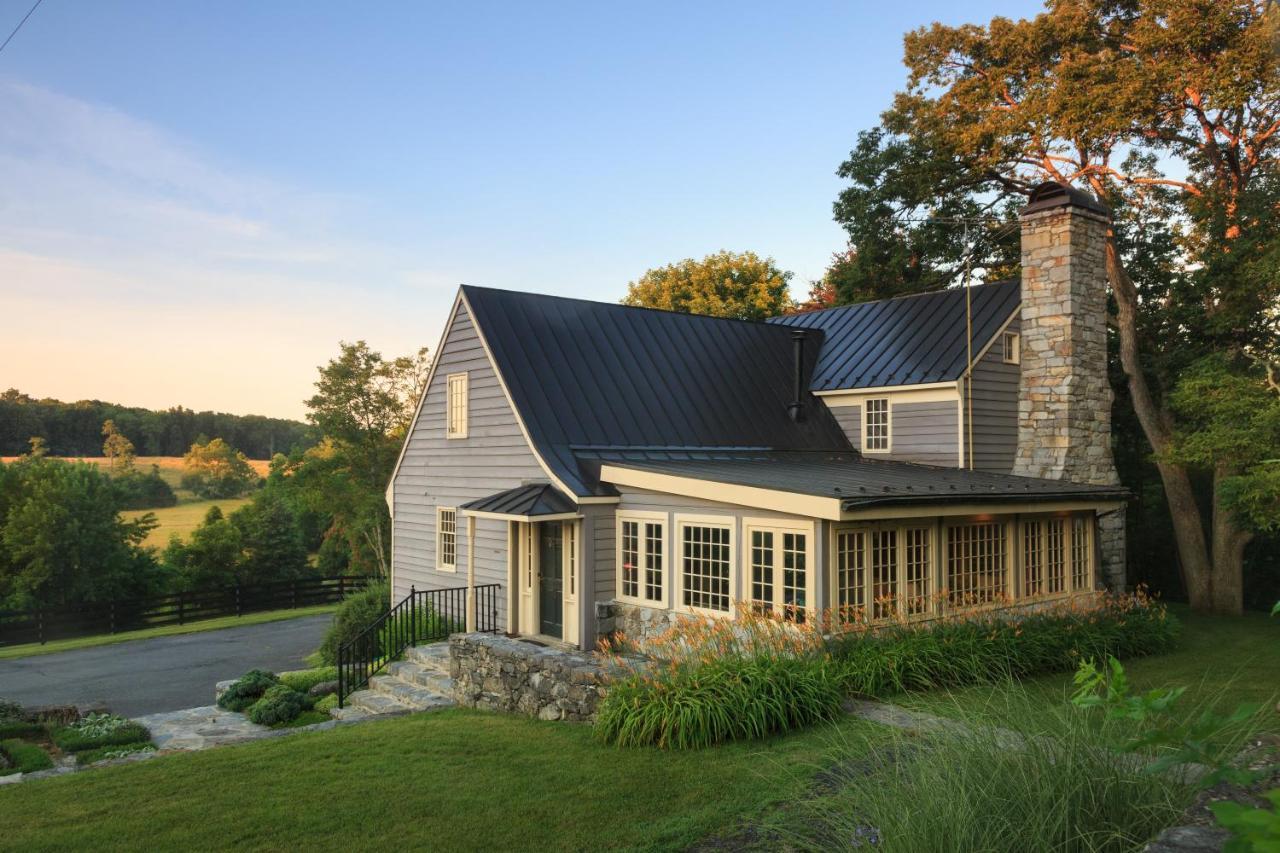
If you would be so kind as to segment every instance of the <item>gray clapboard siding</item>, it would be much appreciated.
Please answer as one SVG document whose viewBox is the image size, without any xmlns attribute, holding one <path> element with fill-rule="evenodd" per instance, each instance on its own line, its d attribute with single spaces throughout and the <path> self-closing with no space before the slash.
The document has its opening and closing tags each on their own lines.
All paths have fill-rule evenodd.
<svg viewBox="0 0 1280 853">
<path fill-rule="evenodd" d="M 1016 452 L 1018 391 L 1020 376 L 1020 365 L 1004 364 L 1003 337 L 1002 333 L 979 362 L 975 365 L 972 380 L 972 423 L 974 466 L 979 470 L 1001 473 L 1010 473 Z M 1015 317 L 1008 327 L 1009 331 L 1017 332 L 1020 328 L 1019 318 Z"/>
<path fill-rule="evenodd" d="M 866 454 L 871 457 L 951 467 L 958 465 L 958 415 L 956 401 L 946 401 L 909 403 L 895 400 L 891 405 L 891 452 Z M 856 449 L 861 450 L 861 406 L 832 406 L 831 411 Z"/>
<path fill-rule="evenodd" d="M 530 481 L 546 481 L 547 477 L 528 445 L 464 305 L 460 304 L 453 322 L 436 357 L 438 361 L 425 401 L 412 427 L 401 466 L 393 484 L 393 595 L 398 602 L 412 585 L 423 590 L 467 585 L 467 552 L 466 519 L 458 517 L 456 572 L 442 572 L 436 568 L 436 508 L 457 506 Z M 504 587 L 498 598 L 499 626 L 505 626 L 508 546 L 508 522 L 490 519 L 476 519 L 475 566 L 477 584 L 498 583 Z M 445 439 L 445 419 L 447 375 L 467 371 L 469 388 L 468 438 Z"/>
</svg>

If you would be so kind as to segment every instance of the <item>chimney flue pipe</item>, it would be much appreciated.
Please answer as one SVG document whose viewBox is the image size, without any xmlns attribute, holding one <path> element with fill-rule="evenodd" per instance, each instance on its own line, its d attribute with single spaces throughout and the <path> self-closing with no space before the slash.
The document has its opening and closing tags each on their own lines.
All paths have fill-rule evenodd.
<svg viewBox="0 0 1280 853">
<path fill-rule="evenodd" d="M 807 334 L 806 330 L 796 329 L 792 331 L 794 371 L 793 400 L 788 407 L 788 411 L 793 421 L 800 422 L 804 420 L 804 351 Z"/>
</svg>

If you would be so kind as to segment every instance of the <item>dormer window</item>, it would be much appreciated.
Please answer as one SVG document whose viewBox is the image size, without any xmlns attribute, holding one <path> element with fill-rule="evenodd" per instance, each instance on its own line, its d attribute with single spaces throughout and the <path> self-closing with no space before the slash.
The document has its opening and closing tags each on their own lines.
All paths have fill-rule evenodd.
<svg viewBox="0 0 1280 853">
<path fill-rule="evenodd" d="M 865 401 L 863 432 L 863 452 L 888 452 L 891 448 L 891 417 L 890 402 L 888 398 L 870 398 Z"/>
<path fill-rule="evenodd" d="M 1007 364 L 1013 364 L 1015 365 L 1020 363 L 1020 334 L 1015 332 L 1010 332 L 1006 331 L 1003 335 L 1002 348 L 1003 346 L 1003 362 Z"/>
<path fill-rule="evenodd" d="M 452 439 L 459 438 L 466 438 L 468 434 L 468 374 L 464 372 L 448 375 L 447 384 L 446 438 Z"/>
</svg>

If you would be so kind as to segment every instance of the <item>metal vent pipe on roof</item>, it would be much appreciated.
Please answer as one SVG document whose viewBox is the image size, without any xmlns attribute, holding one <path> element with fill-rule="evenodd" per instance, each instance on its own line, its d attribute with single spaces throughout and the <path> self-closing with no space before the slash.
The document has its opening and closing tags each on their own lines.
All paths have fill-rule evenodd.
<svg viewBox="0 0 1280 853">
<path fill-rule="evenodd" d="M 792 334 L 794 361 L 794 375 L 793 400 L 787 408 L 792 421 L 800 422 L 804 420 L 804 349 L 807 332 L 802 329 L 793 329 Z"/>
</svg>

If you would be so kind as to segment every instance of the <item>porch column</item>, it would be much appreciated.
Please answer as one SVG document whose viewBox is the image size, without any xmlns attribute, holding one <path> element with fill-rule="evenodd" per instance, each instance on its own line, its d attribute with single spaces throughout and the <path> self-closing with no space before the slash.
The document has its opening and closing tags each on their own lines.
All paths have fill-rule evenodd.
<svg viewBox="0 0 1280 853">
<path fill-rule="evenodd" d="M 476 631 L 476 626 L 475 567 L 474 555 L 475 549 L 475 519 L 474 515 L 467 515 L 467 585 L 466 608 L 466 631 L 470 633 Z"/>
</svg>

